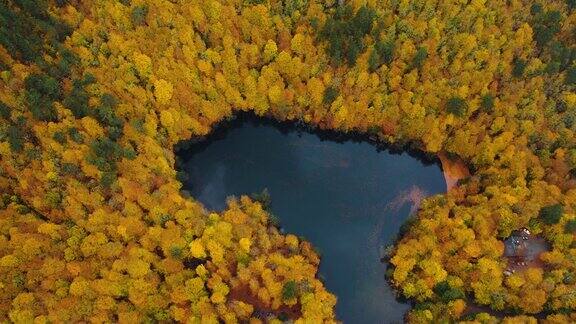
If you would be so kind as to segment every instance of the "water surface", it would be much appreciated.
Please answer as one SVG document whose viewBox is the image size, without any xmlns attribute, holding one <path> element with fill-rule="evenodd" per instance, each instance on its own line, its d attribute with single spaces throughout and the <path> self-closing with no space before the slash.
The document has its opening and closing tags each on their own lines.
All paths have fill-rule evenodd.
<svg viewBox="0 0 576 324">
<path fill-rule="evenodd" d="M 410 214 L 414 204 L 423 194 L 428 195 L 444 192 L 446 184 L 438 164 L 425 163 L 406 153 L 394 154 L 386 150 L 380 150 L 366 141 L 349 140 L 339 141 L 326 140 L 326 133 L 311 133 L 272 122 L 243 118 L 217 130 L 206 140 L 178 152 L 180 170 L 188 172 L 188 179 L 183 182 L 184 188 L 211 210 L 225 209 L 227 196 L 258 193 L 267 187 L 272 199 L 270 210 L 279 218 L 281 227 L 287 232 L 306 238 L 321 252 L 322 258 L 319 271 L 327 288 L 339 298 L 336 308 L 337 317 L 345 323 L 400 323 L 409 305 L 399 302 L 385 279 L 386 264 L 380 263 L 381 249 L 393 242 L 401 226 Z"/>
</svg>

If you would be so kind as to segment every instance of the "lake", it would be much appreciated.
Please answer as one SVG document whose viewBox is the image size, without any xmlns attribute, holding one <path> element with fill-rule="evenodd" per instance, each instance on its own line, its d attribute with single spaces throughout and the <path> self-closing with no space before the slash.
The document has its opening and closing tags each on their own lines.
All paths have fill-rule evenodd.
<svg viewBox="0 0 576 324">
<path fill-rule="evenodd" d="M 279 219 L 281 228 L 287 233 L 292 233 L 307 239 L 321 252 L 320 275 L 328 290 L 338 297 L 336 312 L 338 319 L 346 323 L 401 323 L 409 305 L 396 300 L 394 292 L 385 279 L 386 264 L 380 261 L 383 249 L 393 243 L 400 229 L 422 197 L 445 192 L 445 183 L 441 169 L 437 163 L 426 162 L 409 154 L 380 149 L 368 142 L 330 132 L 311 132 L 286 124 L 243 116 L 218 128 L 208 138 L 178 151 L 178 170 L 188 172 L 188 179 L 183 181 L 183 189 L 188 191 L 208 209 L 219 211 L 226 207 L 226 197 L 233 195 L 260 193 L 266 188 L 271 196 L 270 210 Z"/>
</svg>

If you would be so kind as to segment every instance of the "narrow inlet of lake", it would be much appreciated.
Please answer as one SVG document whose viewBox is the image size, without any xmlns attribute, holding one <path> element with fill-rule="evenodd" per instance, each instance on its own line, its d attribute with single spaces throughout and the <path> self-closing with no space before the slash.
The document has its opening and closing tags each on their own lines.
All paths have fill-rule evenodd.
<svg viewBox="0 0 576 324">
<path fill-rule="evenodd" d="M 179 169 L 189 174 L 182 187 L 211 210 L 224 210 L 227 196 L 260 193 L 266 188 L 271 196 L 270 210 L 278 219 L 285 232 L 301 236 L 308 240 L 321 252 L 320 275 L 328 290 L 338 297 L 336 316 L 345 323 L 401 323 L 409 305 L 399 302 L 385 278 L 386 264 L 380 263 L 381 251 L 393 242 L 402 226 L 421 197 L 445 192 L 445 184 L 442 172 L 437 164 L 424 162 L 406 153 L 400 154 L 378 149 L 367 141 L 347 140 L 326 140 L 325 132 L 311 133 L 270 121 L 263 121 L 252 118 L 241 118 L 217 130 L 205 140 L 178 151 Z"/>
</svg>

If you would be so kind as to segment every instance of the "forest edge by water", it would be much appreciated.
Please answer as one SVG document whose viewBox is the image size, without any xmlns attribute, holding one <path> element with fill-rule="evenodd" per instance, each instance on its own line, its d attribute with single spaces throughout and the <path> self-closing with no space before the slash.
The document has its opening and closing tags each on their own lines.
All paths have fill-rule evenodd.
<svg viewBox="0 0 576 324">
<path fill-rule="evenodd" d="M 405 152 L 425 164 L 435 163 L 441 167 L 445 182 L 447 191 L 449 191 L 471 175 L 468 168 L 462 159 L 442 151 L 438 153 L 435 157 L 408 146 L 389 145 L 379 140 L 376 136 L 364 133 L 354 132 L 345 133 L 333 130 L 326 130 L 298 121 L 281 121 L 268 116 L 261 117 L 251 113 L 240 112 L 216 125 L 210 134 L 178 143 L 175 149 L 178 163 L 180 163 L 180 153 L 188 156 L 199 153 L 208 147 L 212 142 L 223 139 L 231 129 L 238 128 L 247 123 L 254 125 L 272 126 L 285 134 L 292 132 L 305 132 L 316 135 L 323 141 L 331 141 L 342 143 L 347 141 L 360 142 L 366 142 L 374 145 L 377 150 L 387 150 L 391 153 L 398 154 Z M 254 305 L 258 305 L 258 313 L 267 314 L 278 313 L 286 318 L 295 319 L 301 315 L 295 307 L 283 307 L 275 311 L 268 309 L 260 302 L 249 294 L 247 289 L 231 292 L 237 297 L 251 301 Z M 464 318 L 472 316 L 477 313 L 486 313 L 500 317 L 516 315 L 513 310 L 503 310 L 497 311 L 485 306 L 477 305 L 469 295 L 466 299 L 468 304 L 463 314 Z M 408 192 L 404 193 L 405 197 L 400 197 L 403 203 L 411 203 L 410 213 L 412 217 L 417 210 L 422 199 L 426 198 L 417 188 L 413 188 Z M 265 206 L 269 205 L 270 197 L 265 194 L 252 193 L 251 197 L 260 202 Z M 407 222 L 402 226 L 393 244 L 401 239 L 413 219 L 409 218 Z M 408 303 L 413 307 L 418 304 L 401 296 L 399 292 L 395 291 L 396 299 L 401 302 Z M 533 315 L 539 318 L 543 318 L 548 314 L 544 312 Z M 389 264 L 388 256 L 384 255 L 380 261 Z M 391 276 L 383 273 L 390 285 Z M 281 224 L 270 224 L 281 230 Z M 318 272 L 316 278 L 320 280 Z"/>
<path fill-rule="evenodd" d="M 349 141 L 357 143 L 367 143 L 375 147 L 376 151 L 387 151 L 393 154 L 399 154 L 406 153 L 426 165 L 434 164 L 438 165 L 442 172 L 447 190 L 457 185 L 459 180 L 464 179 L 470 175 L 467 167 L 460 158 L 441 152 L 436 156 L 425 153 L 411 146 L 389 145 L 374 135 L 352 131 L 347 133 L 335 130 L 327 130 L 299 121 L 281 121 L 269 116 L 260 116 L 247 112 L 239 112 L 215 126 L 208 135 L 180 142 L 175 149 L 177 160 L 177 169 L 180 175 L 186 177 L 183 173 L 181 166 L 182 160 L 195 154 L 199 154 L 206 149 L 215 141 L 225 140 L 231 130 L 242 127 L 247 124 L 258 126 L 270 126 L 285 134 L 292 132 L 303 132 L 318 136 L 321 141 L 330 141 L 338 143 L 343 143 Z M 426 198 L 426 193 L 417 187 L 412 187 L 407 191 L 399 193 L 389 204 L 396 208 L 400 208 L 399 204 L 408 204 L 410 207 L 408 219 L 401 227 L 389 248 L 398 241 L 407 230 L 422 200 Z M 258 201 L 269 208 L 270 198 L 275 198 L 265 194 L 245 192 L 245 194 Z M 297 314 L 292 307 L 277 310 L 292 319 L 297 318 Z M 395 290 L 395 297 L 397 301 L 415 306 L 414 302 L 402 297 L 400 293 Z M 257 303 L 259 311 L 263 313 L 273 313 L 272 309 L 266 309 L 261 303 Z M 389 265 L 388 252 L 384 252 L 379 261 Z M 246 291 L 242 292 L 237 291 L 233 293 L 238 296 L 248 296 Z M 282 224 L 272 222 L 271 226 L 282 229 Z M 382 276 L 391 284 L 389 275 L 383 272 Z M 183 190 L 187 196 L 191 194 Z"/>
<path fill-rule="evenodd" d="M 308 132 L 316 135 L 324 141 L 331 141 L 342 143 L 346 141 L 359 142 L 366 142 L 374 145 L 377 150 L 386 150 L 393 154 L 407 153 L 412 157 L 417 159 L 426 165 L 433 164 L 438 164 L 441 168 L 444 175 L 447 190 L 456 186 L 458 182 L 470 176 L 469 168 L 464 161 L 457 156 L 442 151 L 435 155 L 425 152 L 414 143 L 394 144 L 386 143 L 375 134 L 353 131 L 346 132 L 330 129 L 326 129 L 298 120 L 279 120 L 272 116 L 259 116 L 251 112 L 240 111 L 214 125 L 210 133 L 204 136 L 200 136 L 179 142 L 174 147 L 174 151 L 178 154 L 184 151 L 187 156 L 191 155 L 203 150 L 214 141 L 223 138 L 226 132 L 245 123 L 251 123 L 257 125 L 271 125 L 285 133 L 292 131 Z"/>
<path fill-rule="evenodd" d="M 236 300 L 226 298 L 225 287 L 238 277 L 226 277 L 223 283 L 218 274 L 232 268 L 236 260 L 212 262 L 213 268 L 201 277 L 192 272 L 173 284 L 160 269 L 166 261 L 181 268 L 180 253 L 189 254 L 186 244 L 195 237 L 174 235 L 178 231 L 207 236 L 197 244 L 213 244 L 204 221 L 213 221 L 194 200 L 182 198 L 174 174 L 172 145 L 180 140 L 207 134 L 214 122 L 240 108 L 292 118 L 296 117 L 341 130 L 380 128 L 391 140 L 423 142 L 428 152 L 446 151 L 463 157 L 475 174 L 446 195 L 425 201 L 410 234 L 396 246 L 395 285 L 409 298 L 428 304 L 410 314 L 412 321 L 458 320 L 462 307 L 453 307 L 459 292 L 471 293 L 478 302 L 494 309 L 517 308 L 527 315 L 552 310 L 550 321 L 576 320 L 575 205 L 576 139 L 575 135 L 576 75 L 573 25 L 576 14 L 574 1 L 519 2 L 453 1 L 443 8 L 430 3 L 407 7 L 405 1 L 388 4 L 351 2 L 345 9 L 334 8 L 334 3 L 307 1 L 297 8 L 277 2 L 263 4 L 222 1 L 176 3 L 145 1 L 51 2 L 9 1 L 2 12 L 10 23 L 1 26 L 7 36 L 0 51 L 2 76 L 0 116 L 5 123 L 1 162 L 5 228 L 17 229 L 22 235 L 4 234 L 6 250 L 2 251 L 4 295 L 0 304 L 0 318 L 116 321 L 120 315 L 135 322 L 150 318 L 179 320 L 187 316 L 208 319 L 246 319 L 245 308 L 225 308 Z M 518 275 L 513 282 L 503 279 L 502 239 L 523 226 L 554 244 L 544 261 L 549 268 L 530 276 Z M 93 274 L 112 270 L 118 259 L 125 265 L 146 267 L 146 271 L 107 279 L 106 284 L 131 285 L 144 277 L 151 286 L 114 301 L 100 291 Z M 205 291 L 214 299 L 171 299 L 187 281 L 220 289 Z M 304 319 L 332 320 L 331 300 L 320 286 L 311 300 L 325 307 L 322 312 L 303 313 Z M 57 265 L 73 261 L 79 271 L 36 272 L 39 262 Z M 236 236 L 225 251 L 231 256 L 242 249 Z M 112 307 L 97 309 L 96 297 L 109 299 Z M 79 255 L 80 242 L 99 244 Z M 34 253 L 38 243 L 55 257 Z M 152 253 L 144 263 L 134 253 Z M 154 256 L 155 247 L 163 247 L 165 256 Z M 138 303 L 145 292 L 154 302 Z M 180 240 L 158 240 L 153 233 Z M 98 224 L 86 223 L 85 219 L 102 221 Z"/>
</svg>

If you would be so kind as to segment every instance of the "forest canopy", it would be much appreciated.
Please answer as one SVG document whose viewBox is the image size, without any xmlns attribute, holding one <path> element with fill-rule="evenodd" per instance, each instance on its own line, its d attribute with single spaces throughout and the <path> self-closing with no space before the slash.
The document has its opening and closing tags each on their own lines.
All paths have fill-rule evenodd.
<svg viewBox="0 0 576 324">
<path fill-rule="evenodd" d="M 473 173 L 445 194 L 426 199 L 391 253 L 389 278 L 399 294 L 415 303 L 405 319 L 410 322 L 533 322 L 537 316 L 547 323 L 576 322 L 576 83 L 575 0 L 530 1 L 312 0 L 181 1 L 156 0 L 0 0 L 0 322 L 148 322 L 165 321 L 214 323 L 273 322 L 289 318 L 298 323 L 333 323 L 336 299 L 316 276 L 320 258 L 309 242 L 278 231 L 262 204 L 247 197 L 231 200 L 225 212 L 211 213 L 193 199 L 183 196 L 176 175 L 174 145 L 180 141 L 206 136 L 216 124 L 243 110 L 280 120 L 300 121 L 319 128 L 371 134 L 381 142 L 464 161 Z M 551 248 L 540 256 L 540 265 L 506 275 L 507 264 L 503 240 L 522 227 L 545 239 Z"/>
</svg>

